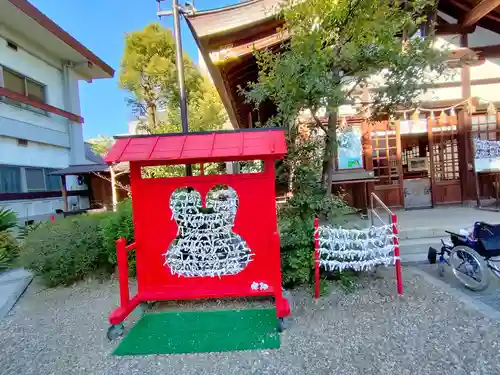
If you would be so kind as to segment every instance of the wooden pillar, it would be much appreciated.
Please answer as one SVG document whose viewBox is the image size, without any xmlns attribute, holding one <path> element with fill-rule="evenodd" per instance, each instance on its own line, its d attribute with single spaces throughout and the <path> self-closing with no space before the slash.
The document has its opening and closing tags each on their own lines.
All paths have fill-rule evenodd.
<svg viewBox="0 0 500 375">
<path fill-rule="evenodd" d="M 458 113 L 457 124 L 458 139 L 459 161 L 459 168 L 462 196 L 462 201 L 471 200 L 475 198 L 474 187 L 475 183 L 473 177 L 473 173 L 469 169 L 469 165 L 473 162 L 472 153 L 472 144 L 469 136 L 471 128 L 471 116 L 466 110 L 462 110 Z"/>
<path fill-rule="evenodd" d="M 65 175 L 61 175 L 61 189 L 63 201 L 63 209 L 65 212 L 68 211 L 68 201 L 66 185 L 66 177 Z"/>
<path fill-rule="evenodd" d="M 427 118 L 428 145 L 430 158 L 429 157 L 430 164 L 430 168 L 431 190 L 431 199 L 433 208 L 436 204 L 436 196 L 437 190 L 435 177 L 434 156 L 434 142 L 432 129 L 435 123 L 436 122 L 429 118 Z"/>
<path fill-rule="evenodd" d="M 461 70 L 461 80 L 462 94 L 462 98 L 466 99 L 471 97 L 470 71 L 470 70 L 469 66 L 465 65 L 464 65 Z M 468 34 L 461 34 L 460 39 L 460 46 L 463 47 L 468 47 Z"/>
</svg>

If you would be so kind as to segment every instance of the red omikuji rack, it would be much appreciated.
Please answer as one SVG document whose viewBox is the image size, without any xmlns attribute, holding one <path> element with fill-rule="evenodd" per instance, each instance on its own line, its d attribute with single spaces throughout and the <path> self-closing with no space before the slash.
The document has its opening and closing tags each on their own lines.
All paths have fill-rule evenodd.
<svg viewBox="0 0 500 375">
<path fill-rule="evenodd" d="M 120 305 L 109 316 L 109 324 L 116 325 L 122 322 L 141 302 L 154 301 L 253 296 L 270 296 L 275 298 L 277 317 L 282 318 L 290 314 L 289 304 L 282 294 L 280 263 L 280 247 L 276 213 L 275 174 L 275 161 L 282 158 L 286 152 L 285 134 L 281 129 L 253 129 L 248 131 L 237 131 L 159 135 L 151 136 L 119 137 L 104 159 L 109 164 L 130 162 L 130 176 L 135 242 L 127 245 L 124 239 L 117 240 L 118 269 L 120 288 Z M 174 273 L 165 260 L 166 255 L 179 234 L 179 223 L 174 220 L 171 205 L 172 194 L 180 188 L 187 188 L 200 194 L 202 205 L 206 205 L 206 198 L 213 187 L 222 185 L 226 186 L 237 192 L 238 206 L 232 230 L 238 237 L 243 239 L 251 254 L 251 260 L 239 273 L 219 276 L 188 277 Z M 203 175 L 203 163 L 244 161 L 263 160 L 264 172 L 235 174 Z M 201 164 L 202 175 L 168 178 L 143 178 L 142 171 L 144 167 L 176 164 Z M 136 251 L 137 282 L 138 290 L 137 295 L 130 297 L 127 256 L 129 251 Z"/>
<path fill-rule="evenodd" d="M 391 221 L 390 225 L 394 237 L 393 241 L 394 247 L 394 262 L 396 283 L 396 287 L 398 295 L 403 295 L 403 287 L 402 268 L 400 256 L 400 252 L 397 222 L 397 215 L 391 213 L 390 217 Z M 320 250 L 319 227 L 319 218 L 316 217 L 314 221 L 314 281 L 315 279 L 314 298 L 320 298 Z"/>
</svg>

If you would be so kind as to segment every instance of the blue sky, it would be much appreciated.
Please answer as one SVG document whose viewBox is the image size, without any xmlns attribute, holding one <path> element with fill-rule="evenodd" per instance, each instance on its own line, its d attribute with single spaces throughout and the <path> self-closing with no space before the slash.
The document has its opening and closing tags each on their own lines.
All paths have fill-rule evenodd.
<svg viewBox="0 0 500 375">
<path fill-rule="evenodd" d="M 84 139 L 92 138 L 99 134 L 106 135 L 113 135 L 127 132 L 127 123 L 132 118 L 129 110 L 124 101 L 126 94 L 118 88 L 117 81 L 119 66 L 124 46 L 124 35 L 128 32 L 141 29 L 150 22 L 159 21 L 156 16 L 157 4 L 156 0 L 85 0 L 75 1 L 41 0 L 31 0 L 32 4 L 54 21 L 113 68 L 117 71 L 113 79 L 94 80 L 91 84 L 80 82 L 80 95 L 82 114 L 85 120 L 84 127 Z M 189 31 L 183 21 L 182 35 L 184 48 L 193 60 L 197 61 L 197 47 Z M 198 10 L 212 9 L 239 2 L 236 0 L 196 0 L 195 5 Z M 163 17 L 162 24 L 167 27 L 172 27 L 171 17 Z M 165 0 L 162 5 L 163 9 L 171 9 L 171 0 Z"/>
</svg>

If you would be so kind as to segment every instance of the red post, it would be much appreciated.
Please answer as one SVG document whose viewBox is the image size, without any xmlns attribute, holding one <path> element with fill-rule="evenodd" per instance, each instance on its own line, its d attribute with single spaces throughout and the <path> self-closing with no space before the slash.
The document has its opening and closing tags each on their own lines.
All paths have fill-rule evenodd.
<svg viewBox="0 0 500 375">
<path fill-rule="evenodd" d="M 399 240 L 397 236 L 398 235 L 397 222 L 397 215 L 392 215 L 391 222 L 392 220 L 392 227 L 393 233 L 396 237 L 394 239 L 394 243 L 395 247 L 394 251 L 395 265 L 395 272 L 397 285 L 397 289 L 398 295 L 403 295 L 403 291 L 402 270 L 400 256 Z"/>
<path fill-rule="evenodd" d="M 117 260 L 118 266 L 118 272 L 120 291 L 120 307 L 126 307 L 130 300 L 129 296 L 128 273 L 128 260 L 126 246 L 126 240 L 122 237 L 116 241 Z"/>
<path fill-rule="evenodd" d="M 50 218 L 51 223 L 52 222 L 55 222 L 55 217 L 52 215 Z"/>
<path fill-rule="evenodd" d="M 314 258 L 315 272 L 315 298 L 319 298 L 320 296 L 320 276 L 319 261 L 320 257 L 319 248 L 319 219 L 316 217 L 314 221 L 314 244 L 315 254 Z"/>
</svg>

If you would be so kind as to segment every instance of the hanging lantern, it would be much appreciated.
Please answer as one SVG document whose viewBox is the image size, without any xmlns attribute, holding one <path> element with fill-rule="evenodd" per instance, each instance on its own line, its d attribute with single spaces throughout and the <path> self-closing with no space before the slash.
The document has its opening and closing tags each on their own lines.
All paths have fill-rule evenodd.
<svg viewBox="0 0 500 375">
<path fill-rule="evenodd" d="M 431 120 L 435 120 L 435 116 L 434 111 L 431 111 L 430 116 Z"/>
<path fill-rule="evenodd" d="M 420 110 L 417 108 L 412 115 L 412 120 L 415 121 L 419 121 Z"/>
<path fill-rule="evenodd" d="M 455 108 L 453 106 L 450 111 L 450 116 L 454 116 L 452 117 L 456 116 Z"/>
<path fill-rule="evenodd" d="M 495 106 L 493 103 L 494 102 L 490 102 L 488 106 L 487 111 L 488 115 L 492 116 L 496 115 L 497 111 L 497 110 Z"/>
<path fill-rule="evenodd" d="M 441 111 L 439 118 L 440 123 L 447 123 L 448 119 L 448 117 L 446 113 L 444 112 L 446 111 Z"/>
</svg>

